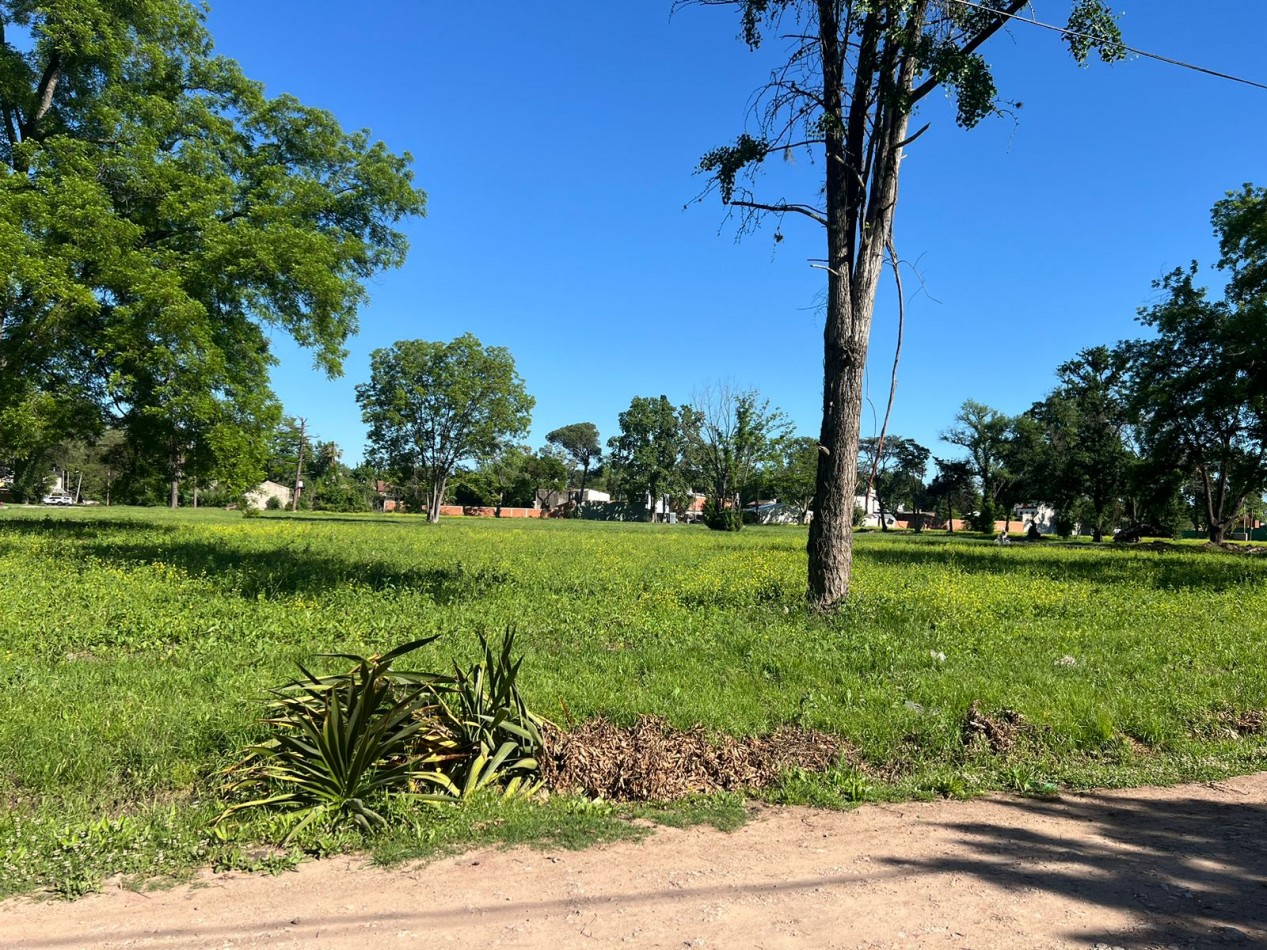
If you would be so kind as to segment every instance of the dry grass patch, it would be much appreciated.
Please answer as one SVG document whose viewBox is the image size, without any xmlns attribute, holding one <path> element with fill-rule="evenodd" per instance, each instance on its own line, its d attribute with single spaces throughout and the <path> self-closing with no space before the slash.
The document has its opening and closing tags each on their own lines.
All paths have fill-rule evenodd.
<svg viewBox="0 0 1267 950">
<path fill-rule="evenodd" d="M 663 717 L 642 716 L 632 726 L 622 727 L 600 717 L 586 722 L 567 732 L 547 726 L 542 767 L 543 779 L 555 791 L 579 793 L 612 801 L 667 802 L 697 794 L 765 788 L 773 784 L 782 773 L 794 768 L 820 772 L 855 751 L 841 737 L 788 725 L 766 735 L 743 738 L 709 735 L 701 725 L 685 731 L 673 728 Z"/>
</svg>

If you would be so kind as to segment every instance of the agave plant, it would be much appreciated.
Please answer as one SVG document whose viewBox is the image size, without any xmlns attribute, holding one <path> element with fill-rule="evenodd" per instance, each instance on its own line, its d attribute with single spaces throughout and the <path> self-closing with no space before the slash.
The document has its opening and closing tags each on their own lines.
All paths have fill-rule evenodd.
<svg viewBox="0 0 1267 950">
<path fill-rule="evenodd" d="M 387 823 L 377 804 L 390 792 L 415 800 L 454 801 L 496 784 L 503 785 L 505 795 L 531 794 L 540 789 L 539 761 L 542 745 L 540 722 L 527 708 L 516 686 L 521 660 L 512 659 L 514 634 L 508 630 L 496 652 L 481 633 L 482 660 L 465 670 L 455 666 L 455 676 L 394 670 L 393 661 L 437 638 L 419 639 L 382 655 L 326 654 L 355 664 L 348 672 L 318 677 L 301 666 L 302 677 L 273 691 L 266 718 L 272 737 L 247 749 L 242 761 L 226 770 L 229 792 L 246 788 L 271 788 L 275 793 L 231 805 L 218 817 L 218 823 L 247 808 L 276 807 L 290 810 L 293 821 L 283 844 L 321 818 L 350 819 L 367 831 Z"/>
<path fill-rule="evenodd" d="M 272 691 L 265 722 L 274 731 L 271 738 L 247 749 L 243 760 L 228 770 L 229 790 L 260 786 L 282 789 L 275 794 L 235 804 L 220 815 L 217 823 L 244 809 L 272 806 L 290 809 L 295 820 L 283 843 L 322 817 L 350 818 L 367 830 L 386 821 L 373 805 L 388 791 L 406 790 L 446 758 L 446 742 L 434 732 L 437 690 L 446 688 L 448 678 L 434 674 L 395 671 L 391 665 L 400 657 L 432 641 L 434 637 L 409 642 L 383 655 L 329 654 L 355 663 L 349 672 L 317 677 L 301 666 L 302 677 Z"/>
<path fill-rule="evenodd" d="M 496 653 L 482 633 L 478 635 L 484 659 L 465 670 L 456 665 L 453 679 L 434 691 L 440 730 L 450 739 L 449 756 L 441 768 L 422 778 L 448 796 L 461 799 L 499 783 L 507 796 L 534 794 L 541 786 L 539 761 L 543 746 L 541 720 L 529 711 L 518 689 L 517 680 L 522 658 L 513 659 L 514 631 L 508 628 Z"/>
</svg>

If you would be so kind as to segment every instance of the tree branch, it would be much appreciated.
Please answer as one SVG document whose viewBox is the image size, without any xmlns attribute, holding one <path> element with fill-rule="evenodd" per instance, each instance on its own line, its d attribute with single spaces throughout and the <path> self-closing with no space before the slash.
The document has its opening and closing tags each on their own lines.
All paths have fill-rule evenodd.
<svg viewBox="0 0 1267 950">
<path fill-rule="evenodd" d="M 781 214 L 791 212 L 798 213 L 810 218 L 823 226 L 827 225 L 827 219 L 821 212 L 807 206 L 799 204 L 781 204 L 773 205 L 750 201 L 740 200 L 731 200 L 730 205 Z"/>
<path fill-rule="evenodd" d="M 998 18 L 994 24 L 980 32 L 961 48 L 960 52 L 965 55 L 973 53 L 1004 26 L 1010 17 L 1029 5 L 1030 0 L 1013 0 L 1008 6 L 998 12 Z M 936 77 L 930 77 L 912 91 L 909 102 L 912 106 L 941 84 L 941 80 Z"/>
<path fill-rule="evenodd" d="M 62 73 L 62 61 L 59 53 L 53 52 L 50 57 L 36 90 L 37 108 L 27 119 L 22 128 L 22 135 L 23 139 L 31 138 L 35 133 L 38 124 L 50 110 L 56 89 Z"/>
</svg>

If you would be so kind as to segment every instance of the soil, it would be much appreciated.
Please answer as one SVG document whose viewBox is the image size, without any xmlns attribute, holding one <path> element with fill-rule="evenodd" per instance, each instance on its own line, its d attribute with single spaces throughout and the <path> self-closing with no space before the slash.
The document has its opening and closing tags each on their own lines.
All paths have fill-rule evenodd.
<svg viewBox="0 0 1267 950">
<path fill-rule="evenodd" d="M 551 948 L 615 946 L 749 948 L 1058 948 L 1267 947 L 1267 773 L 1217 783 L 1044 798 L 995 797 L 973 801 L 866 806 L 847 813 L 764 807 L 739 831 L 658 829 L 646 842 L 600 846 L 587 851 L 485 850 L 420 866 L 380 869 L 352 857 L 310 862 L 279 876 L 206 873 L 191 885 L 142 893 L 115 887 L 69 904 L 24 898 L 0 903 L 0 946 L 6 950 L 70 950 L 74 948 L 364 948 L 437 946 Z"/>
</svg>

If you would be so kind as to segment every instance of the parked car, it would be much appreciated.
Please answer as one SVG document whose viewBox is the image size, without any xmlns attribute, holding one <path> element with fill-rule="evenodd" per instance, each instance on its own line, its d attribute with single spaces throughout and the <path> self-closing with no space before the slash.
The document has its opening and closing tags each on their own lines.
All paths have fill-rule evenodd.
<svg viewBox="0 0 1267 950">
<path fill-rule="evenodd" d="M 68 495 L 55 494 L 42 497 L 42 503 L 46 505 L 67 506 L 72 506 L 74 502 L 72 497 Z"/>
</svg>

